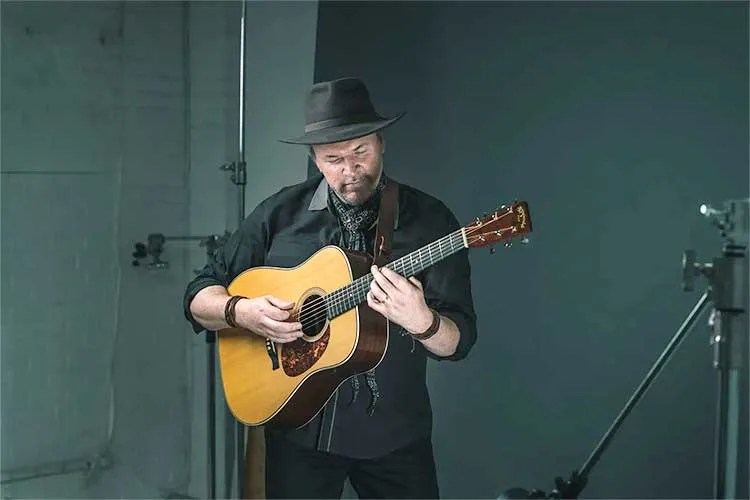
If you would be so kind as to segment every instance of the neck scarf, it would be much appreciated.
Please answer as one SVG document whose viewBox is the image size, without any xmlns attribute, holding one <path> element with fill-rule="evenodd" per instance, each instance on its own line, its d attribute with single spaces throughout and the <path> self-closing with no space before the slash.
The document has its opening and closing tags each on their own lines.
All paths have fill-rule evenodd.
<svg viewBox="0 0 750 500">
<path fill-rule="evenodd" d="M 364 252 L 368 252 L 366 233 L 377 220 L 379 212 L 381 195 L 387 181 L 383 172 L 373 194 L 363 205 L 352 206 L 346 203 L 328 186 L 329 198 L 333 213 L 338 217 L 344 231 L 342 235 L 343 247 L 351 250 Z M 380 396 L 374 371 L 370 370 L 364 375 L 371 394 L 371 402 L 368 408 L 368 414 L 372 416 L 376 403 Z M 359 376 L 353 376 L 351 380 L 353 395 L 350 405 L 356 401 L 359 390 Z"/>
<path fill-rule="evenodd" d="M 329 187 L 329 198 L 334 211 L 341 223 L 345 232 L 344 244 L 345 248 L 352 250 L 365 252 L 369 251 L 366 244 L 366 233 L 373 225 L 378 217 L 381 195 L 386 183 L 386 178 L 383 173 L 372 196 L 361 205 L 350 205 L 345 202 Z"/>
</svg>

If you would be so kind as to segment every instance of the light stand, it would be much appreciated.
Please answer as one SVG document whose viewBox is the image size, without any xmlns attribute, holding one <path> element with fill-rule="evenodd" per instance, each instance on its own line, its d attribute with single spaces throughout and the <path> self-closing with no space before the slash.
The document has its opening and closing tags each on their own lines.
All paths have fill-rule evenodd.
<svg viewBox="0 0 750 500">
<path fill-rule="evenodd" d="M 702 275 L 709 279 L 711 295 L 714 306 L 709 322 L 712 331 L 711 342 L 713 349 L 713 365 L 718 371 L 716 437 L 714 477 L 714 499 L 735 498 L 736 492 L 738 450 L 739 446 L 740 380 L 748 333 L 745 318 L 747 295 L 746 281 L 747 277 L 746 251 L 748 244 L 748 211 L 747 200 L 727 202 L 722 212 L 705 205 L 701 207 L 701 212 L 708 217 L 712 217 L 725 239 L 722 256 L 714 259 L 712 263 L 703 265 L 695 264 L 694 253 L 686 253 L 685 263 L 688 275 Z M 692 281 L 687 281 L 686 289 L 692 289 Z"/>
<path fill-rule="evenodd" d="M 246 73 L 245 69 L 247 42 L 246 22 L 247 16 L 247 0 L 241 0 L 239 72 L 238 78 L 239 86 L 238 133 L 238 161 L 221 166 L 222 170 L 232 171 L 231 180 L 237 187 L 237 199 L 238 203 L 237 224 L 238 229 L 245 217 L 245 196 L 246 174 L 245 149 L 245 113 L 246 91 Z M 227 406 L 225 418 L 228 430 L 234 421 L 236 428 L 236 469 L 238 498 L 245 498 L 245 485 L 244 476 L 245 466 L 244 459 L 245 427 L 243 423 L 235 419 Z M 232 479 L 232 471 L 228 463 L 227 465 L 225 485 L 225 497 L 230 498 Z"/>
<path fill-rule="evenodd" d="M 508 499 L 533 498 L 577 498 L 587 483 L 589 475 L 619 428 L 661 370 L 683 338 L 691 329 L 710 300 L 714 306 L 709 321 L 712 333 L 713 365 L 718 371 L 717 420 L 714 478 L 714 499 L 735 498 L 739 431 L 740 395 L 740 374 L 743 363 L 743 348 L 748 335 L 747 322 L 743 322 L 747 297 L 747 267 L 745 253 L 748 243 L 749 199 L 727 201 L 722 212 L 703 204 L 700 211 L 718 226 L 725 241 L 721 257 L 716 258 L 710 264 L 696 264 L 694 252 L 687 250 L 683 257 L 683 290 L 692 292 L 695 276 L 704 276 L 710 281 L 708 287 L 584 464 L 567 479 L 555 477 L 555 488 L 549 495 L 538 489 L 528 490 L 516 487 L 504 491 L 499 498 Z"/>
<path fill-rule="evenodd" d="M 245 218 L 245 189 L 246 181 L 245 142 L 245 125 L 246 77 L 245 71 L 247 40 L 246 26 L 247 12 L 247 0 L 241 1 L 239 72 L 238 160 L 218 167 L 224 171 L 231 171 L 231 182 L 237 186 L 237 229 Z M 207 467 L 208 481 L 208 499 L 216 499 L 216 418 L 215 409 L 216 393 L 216 332 L 207 331 L 205 337 L 208 348 L 207 353 L 208 375 L 207 385 L 208 391 L 208 444 L 209 454 Z M 244 459 L 245 425 L 235 419 L 228 406 L 225 405 L 225 422 L 226 426 L 225 443 L 226 447 L 225 460 L 225 491 L 224 498 L 231 498 L 233 467 L 231 457 L 232 448 L 236 448 L 237 498 L 245 498 L 245 487 L 244 476 L 245 466 Z M 149 254 L 153 260 L 145 265 L 149 269 L 162 269 L 168 267 L 168 263 L 160 259 L 164 243 L 168 240 L 201 240 L 201 244 L 206 246 L 209 260 L 213 254 L 228 238 L 229 232 L 222 237 L 212 235 L 207 238 L 189 236 L 166 237 L 159 233 L 148 235 L 148 244 L 136 243 L 133 265 L 140 265 L 138 259 L 144 258 Z M 236 433 L 231 431 L 233 421 L 235 425 Z M 236 446 L 231 445 L 236 438 Z"/>
</svg>

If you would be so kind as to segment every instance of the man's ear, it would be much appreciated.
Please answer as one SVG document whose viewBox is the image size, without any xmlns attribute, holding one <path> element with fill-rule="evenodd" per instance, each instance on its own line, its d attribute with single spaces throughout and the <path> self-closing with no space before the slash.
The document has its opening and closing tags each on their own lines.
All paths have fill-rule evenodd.
<svg viewBox="0 0 750 500">
<path fill-rule="evenodd" d="M 318 171 L 322 174 L 323 173 L 315 158 L 313 157 L 310 158 L 310 159 L 315 166 Z"/>
<path fill-rule="evenodd" d="M 309 158 L 319 171 L 322 173 L 322 172 L 319 165 L 318 164 L 317 157 L 313 148 L 313 146 L 309 146 L 308 152 L 308 156 Z"/>
</svg>

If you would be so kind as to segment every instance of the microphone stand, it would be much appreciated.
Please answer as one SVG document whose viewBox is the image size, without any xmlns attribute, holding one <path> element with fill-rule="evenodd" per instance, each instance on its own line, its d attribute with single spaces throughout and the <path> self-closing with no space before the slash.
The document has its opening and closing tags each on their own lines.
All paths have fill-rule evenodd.
<svg viewBox="0 0 750 500">
<path fill-rule="evenodd" d="M 718 372 L 717 415 L 715 444 L 714 495 L 716 499 L 735 498 L 739 433 L 740 391 L 740 373 L 743 362 L 743 346 L 748 334 L 747 323 L 742 321 L 747 300 L 747 290 L 744 285 L 747 278 L 745 252 L 748 242 L 748 199 L 726 202 L 724 211 L 715 210 L 705 204 L 701 208 L 701 214 L 712 217 L 726 239 L 721 256 L 706 264 L 696 264 L 694 251 L 688 250 L 683 254 L 683 290 L 692 292 L 695 277 L 702 275 L 709 280 L 709 285 L 647 374 L 585 462 L 578 470 L 574 470 L 566 481 L 560 477 L 554 478 L 555 488 L 548 494 L 538 489 L 528 490 L 516 487 L 504 491 L 500 499 L 539 498 L 574 499 L 578 497 L 587 483 L 591 471 L 599 460 L 625 419 L 636 405 L 710 302 L 714 305 L 708 323 L 711 329 L 711 344 L 713 348 L 713 366 Z"/>
</svg>

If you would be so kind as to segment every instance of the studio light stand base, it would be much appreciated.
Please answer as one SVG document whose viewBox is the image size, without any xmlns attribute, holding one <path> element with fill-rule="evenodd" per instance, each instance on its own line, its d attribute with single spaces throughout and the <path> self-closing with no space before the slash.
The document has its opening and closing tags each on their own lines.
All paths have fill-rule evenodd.
<svg viewBox="0 0 750 500">
<path fill-rule="evenodd" d="M 744 357 L 748 345 L 747 302 L 747 267 L 746 252 L 748 241 L 749 199 L 727 201 L 723 210 L 716 210 L 706 205 L 701 206 L 700 212 L 711 219 L 718 226 L 725 241 L 721 255 L 708 264 L 697 264 L 694 251 L 687 250 L 683 256 L 683 291 L 693 291 L 695 277 L 707 278 L 709 285 L 624 407 L 581 468 L 573 472 L 569 479 L 555 478 L 555 488 L 548 494 L 539 489 L 528 490 L 516 487 L 504 491 L 500 499 L 540 498 L 573 499 L 578 497 L 587 483 L 591 471 L 628 415 L 639 401 L 686 335 L 692 328 L 709 303 L 714 304 L 708 322 L 711 333 L 710 344 L 713 351 L 713 366 L 718 372 L 717 409 L 714 461 L 714 499 L 734 499 L 736 492 L 739 440 L 741 370 L 747 361 Z"/>
</svg>

